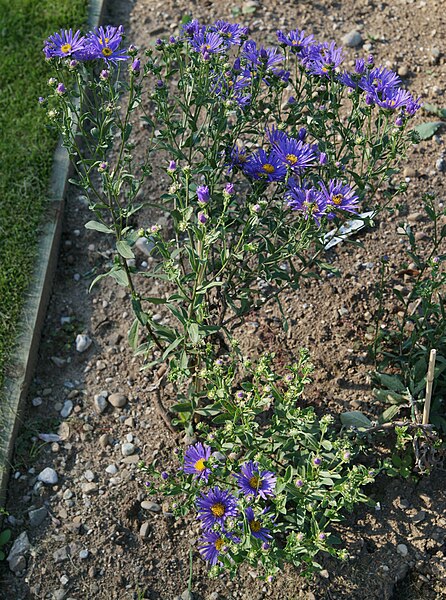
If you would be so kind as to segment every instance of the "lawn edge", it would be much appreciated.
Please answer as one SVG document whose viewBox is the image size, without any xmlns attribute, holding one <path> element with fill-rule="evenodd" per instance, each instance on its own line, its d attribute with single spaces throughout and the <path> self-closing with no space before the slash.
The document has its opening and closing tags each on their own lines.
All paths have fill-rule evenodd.
<svg viewBox="0 0 446 600">
<path fill-rule="evenodd" d="M 2 425 L 0 432 L 0 509 L 5 504 L 12 459 L 16 436 L 21 425 L 24 406 L 37 361 L 41 335 L 57 266 L 65 203 L 65 197 L 70 170 L 70 158 L 60 139 L 57 145 L 53 158 L 48 194 L 49 204 L 42 217 L 42 231 L 39 237 L 35 261 L 35 267 L 26 295 L 26 299 L 17 328 L 19 332 L 16 338 L 15 350 L 10 360 L 1 394 L 5 399 L 3 404 Z M 90 29 L 96 27 L 101 23 L 107 0 L 89 0 L 87 21 Z"/>
</svg>

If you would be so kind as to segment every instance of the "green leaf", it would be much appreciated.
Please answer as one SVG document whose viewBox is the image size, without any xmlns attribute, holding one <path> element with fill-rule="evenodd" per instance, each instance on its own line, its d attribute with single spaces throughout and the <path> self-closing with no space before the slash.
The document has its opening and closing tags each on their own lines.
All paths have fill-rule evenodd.
<svg viewBox="0 0 446 600">
<path fill-rule="evenodd" d="M 85 226 L 86 229 L 95 230 L 104 233 L 111 234 L 114 232 L 110 228 L 103 224 L 99 222 L 91 220 L 86 223 Z"/>
<path fill-rule="evenodd" d="M 133 252 L 128 244 L 125 240 L 120 240 L 116 242 L 116 247 L 118 252 L 123 258 L 127 259 L 131 259 L 135 257 L 134 253 Z"/>
<path fill-rule="evenodd" d="M 350 427 L 354 427 L 362 429 L 366 429 L 372 426 L 371 421 L 364 415 L 359 411 L 349 411 L 351 412 L 342 413 L 340 416 L 341 423 L 345 426 Z"/>
<path fill-rule="evenodd" d="M 402 392 L 405 390 L 405 386 L 397 375 L 390 375 L 383 373 L 376 373 L 376 377 L 381 385 L 386 388 L 395 392 Z"/>
<path fill-rule="evenodd" d="M 181 413 L 186 412 L 192 412 L 192 408 L 190 403 L 188 402 L 184 402 L 182 403 L 178 403 L 170 407 L 173 412 Z"/>
<path fill-rule="evenodd" d="M 0 546 L 7 544 L 11 537 L 11 530 L 9 529 L 4 529 L 0 534 Z"/>
<path fill-rule="evenodd" d="M 115 281 L 121 286 L 128 287 L 129 283 L 128 278 L 126 272 L 122 269 L 118 268 L 120 269 L 114 269 L 107 274 L 116 280 Z"/>
<path fill-rule="evenodd" d="M 128 340 L 129 344 L 134 351 L 136 350 L 138 343 L 138 338 L 139 320 L 135 319 L 132 324 L 132 325 L 129 330 L 128 335 Z"/>
<path fill-rule="evenodd" d="M 199 339 L 200 339 L 199 335 L 199 331 L 198 324 L 196 323 L 190 323 L 188 327 L 188 333 L 191 341 L 193 345 L 194 344 L 198 343 Z"/>
<path fill-rule="evenodd" d="M 433 122 L 423 123 L 416 126 L 413 131 L 419 136 L 420 140 L 426 140 L 431 138 L 436 132 L 443 123 L 440 121 L 436 121 L 438 122 Z"/>
<path fill-rule="evenodd" d="M 383 412 L 379 418 L 379 423 L 384 423 L 389 422 L 398 414 L 401 409 L 401 405 L 392 405 Z"/>
<path fill-rule="evenodd" d="M 435 114 L 440 117 L 446 119 L 446 108 L 441 108 L 429 103 L 424 103 L 422 106 L 423 110 Z"/>
</svg>

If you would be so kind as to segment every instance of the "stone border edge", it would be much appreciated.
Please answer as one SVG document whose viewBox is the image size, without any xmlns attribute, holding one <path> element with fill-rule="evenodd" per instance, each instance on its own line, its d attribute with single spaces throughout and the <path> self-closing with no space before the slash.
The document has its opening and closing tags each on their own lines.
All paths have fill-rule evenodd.
<svg viewBox="0 0 446 600">
<path fill-rule="evenodd" d="M 59 139 L 54 155 L 48 193 L 49 205 L 42 218 L 42 229 L 38 244 L 34 270 L 29 288 L 26 293 L 27 299 L 18 325 L 17 348 L 11 362 L 10 370 L 15 376 L 6 375 L 2 394 L 5 399 L 4 412 L 1 416 L 3 426 L 0 431 L 0 509 L 5 503 L 15 441 L 22 419 L 24 405 L 37 362 L 38 352 L 42 330 L 50 297 L 58 259 L 59 246 L 62 229 L 66 190 L 70 171 L 70 160 L 66 151 Z M 101 23 L 107 0 L 89 0 L 87 20 L 89 28 L 95 28 Z"/>
</svg>

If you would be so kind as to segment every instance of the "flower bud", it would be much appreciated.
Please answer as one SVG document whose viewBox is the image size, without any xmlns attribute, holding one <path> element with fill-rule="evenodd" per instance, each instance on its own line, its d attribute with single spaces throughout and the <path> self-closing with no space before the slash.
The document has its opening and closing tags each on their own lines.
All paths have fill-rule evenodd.
<svg viewBox="0 0 446 600">
<path fill-rule="evenodd" d="M 209 201 L 210 195 L 208 186 L 199 186 L 196 191 L 197 192 L 198 202 L 200 204 L 207 204 Z"/>
<path fill-rule="evenodd" d="M 105 69 L 101 71 L 100 75 L 100 79 L 104 81 L 108 80 L 110 74 L 108 70 Z"/>
<path fill-rule="evenodd" d="M 323 152 L 321 152 L 319 157 L 319 161 L 320 165 L 324 165 L 326 164 L 328 159 L 327 158 L 327 154 Z"/>
<path fill-rule="evenodd" d="M 177 166 L 175 160 L 174 162 L 173 160 L 169 162 L 169 167 L 168 165 L 167 171 L 170 175 L 171 174 L 175 172 Z"/>
<path fill-rule="evenodd" d="M 140 72 L 140 61 L 139 59 L 135 59 L 132 64 L 130 68 L 131 72 L 138 76 Z"/>
<path fill-rule="evenodd" d="M 101 162 L 98 167 L 98 172 L 102 173 L 106 171 L 108 167 L 108 163 L 106 162 Z"/>
<path fill-rule="evenodd" d="M 203 212 L 202 211 L 198 213 L 198 219 L 199 223 L 203 224 L 204 226 L 208 220 L 208 219 L 207 215 Z"/>
</svg>

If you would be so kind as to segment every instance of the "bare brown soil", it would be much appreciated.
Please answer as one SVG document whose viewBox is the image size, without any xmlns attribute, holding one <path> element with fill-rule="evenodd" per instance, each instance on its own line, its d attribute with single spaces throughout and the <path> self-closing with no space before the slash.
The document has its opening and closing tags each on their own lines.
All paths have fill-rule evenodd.
<svg viewBox="0 0 446 600">
<path fill-rule="evenodd" d="M 111 261 L 112 249 L 105 237 L 83 228 L 90 216 L 77 191 L 71 190 L 66 212 L 59 266 L 41 345 L 39 362 L 18 441 L 6 510 L 15 518 L 14 537 L 27 530 L 31 544 L 25 568 L 16 575 L 0 564 L 0 599 L 9 600 L 68 598 L 79 600 L 137 599 L 172 600 L 186 591 L 189 574 L 189 548 L 197 540 L 198 528 L 192 519 L 177 522 L 163 512 L 151 512 L 140 508 L 146 496 L 135 462 L 139 459 L 170 465 L 177 440 L 166 428 L 155 410 L 150 386 L 154 373 L 140 371 L 141 361 L 133 356 L 125 338 L 132 319 L 128 294 L 110 280 L 103 281 L 88 295 L 89 281 Z M 444 199 L 444 176 L 434 165 L 445 148 L 442 134 L 418 145 L 402 168 L 409 185 L 393 214 L 381 214 L 374 228 L 358 235 L 362 247 L 341 244 L 327 254 L 327 259 L 342 270 L 342 277 L 307 281 L 298 292 L 285 295 L 283 302 L 290 319 L 290 332 L 284 335 L 279 322 L 280 314 L 273 304 L 248 319 L 237 332 L 247 354 L 257 355 L 264 350 L 277 350 L 284 362 L 292 360 L 300 346 L 308 347 L 317 370 L 305 398 L 322 412 L 360 409 L 372 417 L 382 411 L 372 394 L 369 375 L 373 368 L 367 350 L 377 304 L 375 297 L 381 256 L 387 255 L 396 279 L 406 258 L 397 231 L 398 224 L 420 209 L 423 192 L 435 191 L 439 202 Z M 381 505 L 379 511 L 362 506 L 338 528 L 352 559 L 343 564 L 322 556 L 324 571 L 312 580 L 304 580 L 290 568 L 269 586 L 254 571 L 243 569 L 235 580 L 208 578 L 206 566 L 195 552 L 192 585 L 193 597 L 201 600 L 274 598 L 281 599 L 433 600 L 446 597 L 446 517 L 445 472 L 437 469 L 431 476 L 415 481 L 381 479 L 367 492 Z M 377 62 L 406 73 L 404 80 L 416 96 L 441 106 L 446 82 L 446 62 L 443 53 L 446 26 L 442 1 L 396 0 L 392 3 L 359 0 L 308 2 L 272 0 L 257 3 L 255 12 L 239 16 L 237 20 L 249 25 L 257 38 L 273 43 L 276 29 L 304 28 L 320 39 L 341 41 L 343 35 L 356 28 L 370 49 L 358 49 L 359 56 L 373 52 Z M 130 40 L 141 48 L 154 39 L 175 33 L 180 18 L 187 13 L 207 23 L 218 18 L 235 21 L 230 9 L 247 7 L 250 2 L 115 0 L 109 3 L 107 22 L 125 24 Z M 129 399 L 124 409 L 110 407 L 101 415 L 94 409 L 94 396 L 103 390 L 124 393 Z M 33 490 L 37 474 L 50 465 L 59 474 L 58 484 Z M 74 341 L 77 333 L 88 333 L 94 344 L 83 354 L 76 352 Z M 49 514 L 40 525 L 30 528 L 28 512 L 45 505 Z M 420 219 L 414 226 L 427 250 L 430 241 L 428 220 Z M 36 442 L 37 434 L 58 431 L 63 439 L 56 444 Z M 138 454 L 123 458 L 120 447 L 130 433 Z M 75 406 L 67 419 L 60 418 L 61 407 L 69 397 Z M 163 192 L 160 182 L 153 181 L 147 195 L 156 197 Z M 91 470 L 96 486 L 85 488 Z M 407 546 L 407 557 L 396 551 L 399 544 Z M 112 463 L 118 469 L 114 475 L 105 471 Z M 44 401 L 36 408 L 31 402 L 39 396 Z M 70 324 L 61 325 L 61 317 L 71 317 Z M 349 60 L 353 60 L 357 51 L 348 49 Z M 147 523 L 144 539 L 140 534 L 142 524 Z M 78 554 L 88 549 L 86 559 Z"/>
</svg>

